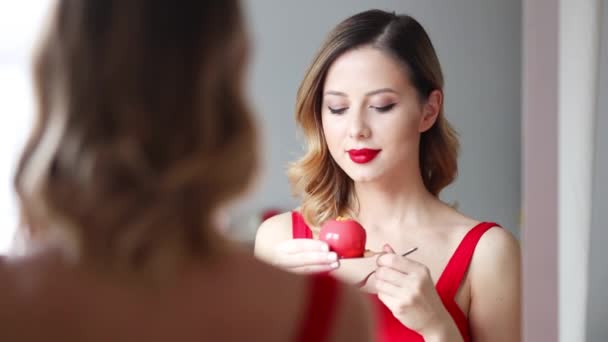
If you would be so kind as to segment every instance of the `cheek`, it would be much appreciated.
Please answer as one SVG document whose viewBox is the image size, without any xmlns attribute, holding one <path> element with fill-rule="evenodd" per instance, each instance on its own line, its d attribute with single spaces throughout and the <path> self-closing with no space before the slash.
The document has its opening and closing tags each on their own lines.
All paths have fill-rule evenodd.
<svg viewBox="0 0 608 342">
<path fill-rule="evenodd" d="M 342 138 L 342 130 L 338 122 L 331 120 L 326 120 L 325 117 L 322 121 L 323 130 L 326 142 L 330 150 L 333 150 L 337 148 Z"/>
<path fill-rule="evenodd" d="M 414 117 L 405 115 L 392 117 L 391 118 L 378 123 L 374 128 L 374 132 L 383 140 L 397 141 L 410 140 L 414 136 L 418 135 L 418 123 Z"/>
</svg>

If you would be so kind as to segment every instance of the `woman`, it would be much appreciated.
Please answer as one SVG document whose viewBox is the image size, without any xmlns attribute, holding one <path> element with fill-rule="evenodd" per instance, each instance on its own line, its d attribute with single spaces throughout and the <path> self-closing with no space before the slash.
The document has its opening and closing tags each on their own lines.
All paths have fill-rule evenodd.
<svg viewBox="0 0 608 342">
<path fill-rule="evenodd" d="M 15 179 L 26 229 L 36 248 L 23 258 L 0 261 L 0 341 L 294 341 L 369 341 L 371 336 L 366 304 L 355 289 L 348 289 L 326 276 L 299 277 L 268 267 L 224 240 L 218 232 L 219 213 L 249 185 L 257 159 L 253 121 L 243 94 L 243 66 L 247 63 L 246 38 L 237 1 L 73 0 L 60 0 L 35 62 L 35 81 L 39 104 L 35 127 L 21 159 Z"/>
<path fill-rule="evenodd" d="M 289 175 L 294 191 L 302 198 L 301 208 L 276 216 L 262 224 L 256 236 L 256 254 L 267 261 L 296 272 L 332 272 L 370 292 L 380 316 L 377 337 L 378 341 L 520 341 L 520 272 L 518 243 L 508 231 L 490 222 L 481 222 L 462 214 L 439 199 L 440 192 L 455 179 L 457 171 L 458 139 L 443 113 L 443 77 L 439 62 L 429 37 L 421 25 L 410 16 L 371 10 L 347 18 L 331 32 L 305 75 L 297 96 L 296 119 L 309 143 L 306 154 L 289 168 Z M 383 252 L 373 257 L 339 260 L 324 242 L 314 239 L 324 221 L 345 215 L 359 221 L 367 231 L 367 249 Z M 400 254 L 417 247 L 417 251 L 406 258 Z"/>
</svg>

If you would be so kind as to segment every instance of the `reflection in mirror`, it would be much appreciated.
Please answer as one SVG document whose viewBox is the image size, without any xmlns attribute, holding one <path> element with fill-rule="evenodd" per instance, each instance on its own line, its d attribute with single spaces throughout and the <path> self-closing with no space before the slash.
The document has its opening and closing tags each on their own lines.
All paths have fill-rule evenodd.
<svg viewBox="0 0 608 342">
<path fill-rule="evenodd" d="M 520 97 L 521 10 L 519 2 L 490 1 L 481 6 L 473 2 L 454 3 L 441 0 L 419 2 L 403 1 L 366 1 L 325 3 L 320 1 L 290 2 L 278 6 L 270 1 L 251 1 L 245 1 L 245 12 L 252 31 L 253 62 L 249 87 L 262 133 L 262 168 L 255 191 L 231 212 L 232 235 L 239 240 L 251 243 L 263 217 L 297 207 L 301 202 L 292 195 L 287 176 L 287 165 L 303 156 L 305 149 L 305 139 L 294 118 L 297 90 L 312 59 L 328 32 L 341 20 L 359 11 L 376 8 L 410 14 L 420 21 L 429 34 L 441 63 L 445 81 L 445 115 L 459 135 L 460 148 L 457 179 L 440 194 L 442 199 L 457 206 L 460 211 L 477 219 L 496 221 L 519 237 L 520 215 Z"/>
<path fill-rule="evenodd" d="M 253 221 L 248 242 L 255 233 L 254 252 L 260 259 L 297 273 L 328 272 L 367 291 L 380 311 L 378 333 L 413 340 L 429 339 L 437 334 L 464 339 L 519 341 L 520 337 L 520 264 L 518 239 L 519 191 L 519 27 L 515 24 L 520 14 L 516 5 L 499 4 L 480 17 L 478 8 L 453 8 L 453 13 L 427 4 L 403 10 L 415 17 L 379 10 L 354 11 L 331 6 L 315 16 L 315 30 L 327 26 L 319 36 L 310 36 L 314 30 L 306 23 L 307 14 L 315 11 L 308 3 L 283 10 L 301 13 L 299 23 L 286 13 L 264 21 L 259 6 L 248 7 L 258 47 L 253 89 L 265 136 L 265 155 L 269 156 L 260 191 L 239 209 Z M 256 227 L 265 208 L 283 210 Z M 285 25 L 285 17 L 295 29 L 287 34 L 270 28 Z M 361 236 L 354 220 L 364 227 L 366 235 Z M 416 251 L 407 257 L 399 255 L 410 249 Z M 289 198 L 289 185 L 296 197 Z M 367 257 L 366 249 L 377 256 Z M 344 253 L 352 247 L 357 253 Z M 355 248 L 364 242 L 364 249 Z"/>
</svg>

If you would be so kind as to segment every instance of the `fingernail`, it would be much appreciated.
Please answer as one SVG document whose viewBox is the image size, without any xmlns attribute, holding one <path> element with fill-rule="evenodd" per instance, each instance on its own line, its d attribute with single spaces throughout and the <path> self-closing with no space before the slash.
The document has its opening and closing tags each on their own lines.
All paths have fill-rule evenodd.
<svg viewBox="0 0 608 342">
<path fill-rule="evenodd" d="M 330 267 L 333 268 L 337 268 L 339 265 L 339 263 L 337 262 L 332 262 L 334 263 L 330 264 Z"/>
<path fill-rule="evenodd" d="M 334 252 L 332 252 L 328 254 L 328 260 L 331 261 L 336 261 L 337 259 L 337 254 Z"/>
</svg>

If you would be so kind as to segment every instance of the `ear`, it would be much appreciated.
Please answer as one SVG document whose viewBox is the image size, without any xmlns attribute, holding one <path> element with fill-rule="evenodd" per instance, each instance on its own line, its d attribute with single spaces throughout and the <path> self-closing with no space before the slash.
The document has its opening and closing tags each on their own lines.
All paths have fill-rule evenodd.
<svg viewBox="0 0 608 342">
<path fill-rule="evenodd" d="M 433 90 L 422 107 L 422 116 L 419 125 L 419 132 L 421 133 L 426 131 L 432 127 L 436 121 L 442 107 L 443 97 L 443 93 L 439 90 Z"/>
</svg>

